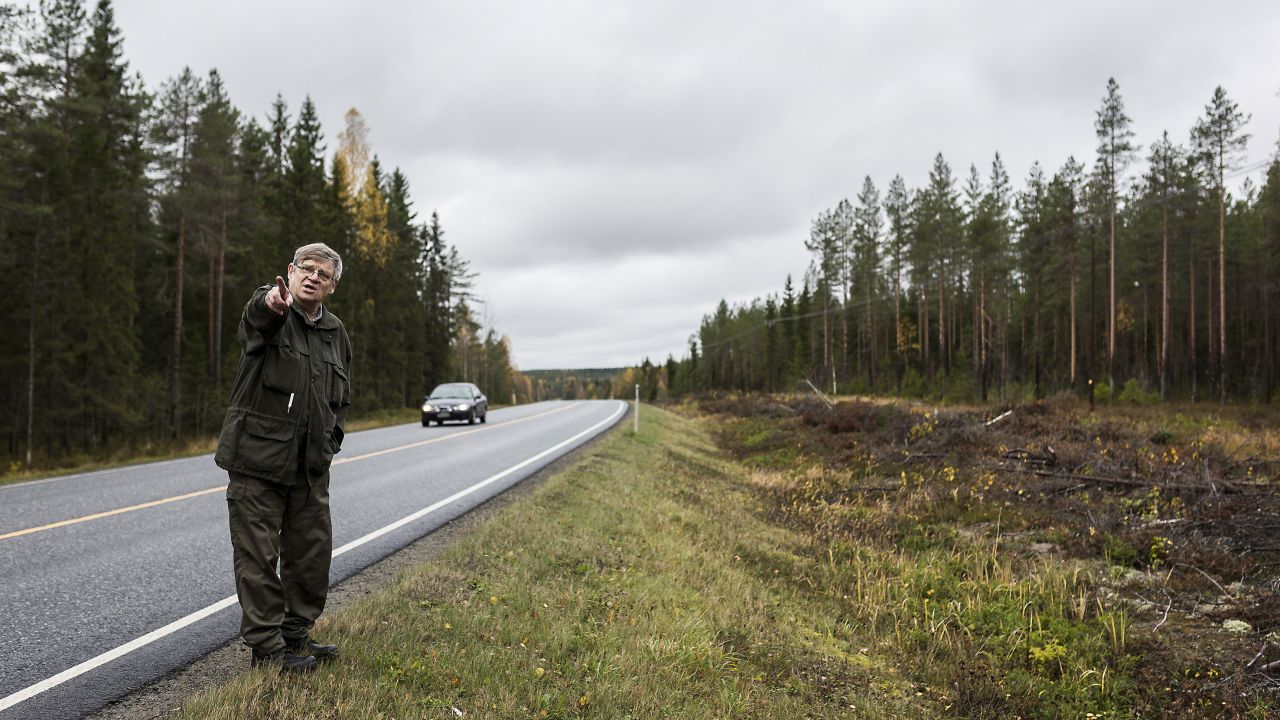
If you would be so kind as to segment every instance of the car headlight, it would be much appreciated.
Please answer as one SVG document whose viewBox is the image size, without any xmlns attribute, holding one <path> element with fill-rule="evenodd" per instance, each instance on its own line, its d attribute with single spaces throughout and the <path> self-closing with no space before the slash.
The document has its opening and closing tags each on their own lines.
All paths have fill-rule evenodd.
<svg viewBox="0 0 1280 720">
<path fill-rule="evenodd" d="M 422 412 L 433 412 L 433 406 L 428 403 L 424 403 L 422 406 Z"/>
<path fill-rule="evenodd" d="M 457 409 L 460 411 L 467 411 L 470 407 L 470 405 L 466 403 L 463 403 L 459 405 Z"/>
</svg>

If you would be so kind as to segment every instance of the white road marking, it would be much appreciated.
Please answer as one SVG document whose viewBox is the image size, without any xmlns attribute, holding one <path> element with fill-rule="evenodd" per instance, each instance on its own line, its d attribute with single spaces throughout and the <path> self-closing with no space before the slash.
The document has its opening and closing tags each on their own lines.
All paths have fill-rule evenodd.
<svg viewBox="0 0 1280 720">
<path fill-rule="evenodd" d="M 425 516 L 505 477 L 533 463 L 614 421 L 626 408 L 625 403 L 621 403 L 618 410 L 605 420 L 570 438 L 544 451 L 490 477 L 470 487 L 456 493 L 408 516 L 333 550 L 333 557 L 337 557 L 347 552 Z"/>
<path fill-rule="evenodd" d="M 112 516 L 218 492 L 226 489 L 226 483 L 218 486 L 139 504 L 55 522 L 44 525 L 0 534 L 0 540 L 8 539 Z M 336 460 L 331 464 L 334 466 L 423 446 L 488 430 L 496 430 L 514 424 L 556 413 L 574 407 L 577 403 L 570 404 L 547 411 L 487 426 L 454 433 L 412 443 Z"/>
<path fill-rule="evenodd" d="M 97 656 L 5 697 L 0 699 L 0 711 L 9 708 L 187 627 L 237 603 L 237 596 L 232 595 Z M 604 420 L 562 442 L 447 498 L 333 550 L 333 558 L 357 548 L 493 483 L 614 422 L 626 409 L 626 403 L 619 402 L 617 411 Z"/>
</svg>

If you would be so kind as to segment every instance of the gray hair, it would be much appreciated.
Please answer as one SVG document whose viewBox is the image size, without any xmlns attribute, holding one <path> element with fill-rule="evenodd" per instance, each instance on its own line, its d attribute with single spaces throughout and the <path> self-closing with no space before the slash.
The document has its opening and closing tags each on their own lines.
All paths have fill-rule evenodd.
<svg viewBox="0 0 1280 720">
<path fill-rule="evenodd" d="M 298 266 L 305 260 L 315 260 L 331 262 L 334 268 L 334 282 L 338 281 L 342 275 L 343 265 L 342 260 L 338 253 L 324 243 L 312 243 L 298 248 L 294 253 L 293 265 Z"/>
</svg>

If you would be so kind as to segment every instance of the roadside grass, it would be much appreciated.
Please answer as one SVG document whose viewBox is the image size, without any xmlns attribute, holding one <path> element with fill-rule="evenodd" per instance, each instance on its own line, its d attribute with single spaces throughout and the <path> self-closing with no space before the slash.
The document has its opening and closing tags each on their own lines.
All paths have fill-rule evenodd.
<svg viewBox="0 0 1280 720">
<path fill-rule="evenodd" d="M 1280 521 L 1275 485 L 1280 441 L 1276 412 L 1263 408 L 1107 407 L 1095 412 L 1066 400 L 1026 405 L 994 425 L 994 410 L 844 400 L 832 408 L 798 398 L 722 397 L 674 411 L 646 408 L 640 435 L 617 431 L 435 561 L 405 573 L 394 587 L 323 620 L 316 634 L 344 644 L 343 660 L 306 679 L 248 670 L 228 686 L 190 700 L 182 717 L 489 718 L 813 717 L 1029 719 L 1270 718 L 1280 709 L 1280 691 L 1261 665 L 1275 660 L 1280 629 L 1271 531 Z"/>
<path fill-rule="evenodd" d="M 945 703 L 901 676 L 899 655 L 873 634 L 890 628 L 893 612 L 901 613 L 900 628 L 918 635 L 933 613 L 907 624 L 905 610 L 887 606 L 871 612 L 884 620 L 869 624 L 850 598 L 858 582 L 887 581 L 896 571 L 889 556 L 869 558 L 878 565 L 856 572 L 846 556 L 831 563 L 813 555 L 811 538 L 769 520 L 769 498 L 749 469 L 721 457 L 704 422 L 647 406 L 639 434 L 616 430 L 585 451 L 579 460 L 449 548 L 439 559 L 407 571 L 390 587 L 320 621 L 315 636 L 342 645 L 342 658 L 311 676 L 287 677 L 270 670 L 247 670 L 230 683 L 188 700 L 178 717 L 187 718 L 742 718 L 910 718 L 946 716 Z M 866 588 L 865 599 L 897 603 L 896 590 Z M 1016 627 L 1035 626 L 1023 611 Z"/>
<path fill-rule="evenodd" d="M 213 453 L 217 446 L 217 436 L 210 436 L 178 441 L 150 441 L 142 445 L 123 445 L 110 452 L 72 454 L 53 460 L 45 459 L 38 461 L 34 469 L 24 469 L 21 462 L 12 461 L 7 468 L 0 467 L 0 485 L 40 479 L 53 476 L 84 473 L 144 463 L 178 459 Z M 416 408 L 397 408 L 374 412 L 348 422 L 347 432 L 352 432 L 419 421 L 420 411 Z"/>
</svg>

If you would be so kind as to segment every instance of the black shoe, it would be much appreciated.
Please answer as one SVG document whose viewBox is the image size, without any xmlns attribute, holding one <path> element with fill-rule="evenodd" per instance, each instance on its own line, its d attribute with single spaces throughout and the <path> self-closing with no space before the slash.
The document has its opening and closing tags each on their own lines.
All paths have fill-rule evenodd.
<svg viewBox="0 0 1280 720">
<path fill-rule="evenodd" d="M 306 656 L 300 656 L 292 652 L 287 648 L 282 648 L 268 654 L 263 655 L 254 650 L 251 659 L 251 667 L 256 668 L 262 666 L 275 666 L 286 672 L 305 672 L 315 670 L 318 664 L 316 657 Z"/>
<path fill-rule="evenodd" d="M 329 661 L 335 659 L 338 655 L 338 646 L 318 644 L 308 636 L 296 639 L 285 638 L 286 648 L 296 655 L 311 656 L 318 661 Z"/>
</svg>

